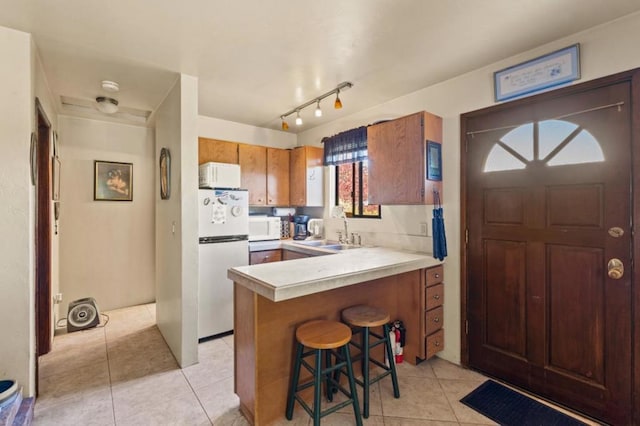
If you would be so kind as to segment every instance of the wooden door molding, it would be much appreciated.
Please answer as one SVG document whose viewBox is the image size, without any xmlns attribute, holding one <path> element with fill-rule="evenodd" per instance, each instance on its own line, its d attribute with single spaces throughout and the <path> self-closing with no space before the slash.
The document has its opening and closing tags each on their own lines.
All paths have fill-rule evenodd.
<svg viewBox="0 0 640 426">
<path fill-rule="evenodd" d="M 42 106 L 37 98 L 35 103 L 37 130 L 37 165 L 38 171 L 36 185 L 36 228 L 35 232 L 36 268 L 35 308 L 36 314 L 36 355 L 38 356 L 48 353 L 51 349 L 51 305 L 52 301 L 51 292 L 51 170 L 50 142 L 51 125 Z"/>
<path fill-rule="evenodd" d="M 470 121 L 480 116 L 504 112 L 524 106 L 532 106 L 536 104 L 590 91 L 623 82 L 631 83 L 631 105 L 628 106 L 631 112 L 631 140 L 632 170 L 640 170 L 640 134 L 640 112 L 637 106 L 640 105 L 640 68 L 546 93 L 486 108 L 461 115 L 461 163 L 460 168 L 461 178 L 461 305 L 461 360 L 463 365 L 469 366 L 470 350 L 467 329 L 469 294 L 467 270 L 468 266 L 467 239 L 466 231 L 472 212 L 468 212 L 467 200 L 468 196 L 467 179 L 467 168 L 469 161 L 466 145 L 472 143 L 473 139 L 467 135 Z M 635 268 L 631 271 L 631 315 L 633 326 L 632 331 L 632 387 L 633 424 L 640 424 L 640 308 L 640 291 L 636 284 L 640 279 L 640 268 Z M 640 173 L 632 173 L 632 189 L 633 203 L 631 209 L 632 220 L 635 225 L 640 219 Z M 637 264 L 640 259 L 640 239 L 633 238 L 633 264 Z"/>
<path fill-rule="evenodd" d="M 631 95 L 633 110 L 631 127 L 632 141 L 632 195 L 633 199 L 632 212 L 632 220 L 635 228 L 635 224 L 640 223 L 640 172 L 640 152 L 637 148 L 640 144 L 640 113 L 637 107 L 640 103 L 640 70 L 631 73 Z M 640 425 L 640 288 L 637 287 L 640 282 L 640 268 L 634 268 L 633 272 L 632 287 L 632 299 L 633 330 L 633 338 L 634 346 L 632 356 L 634 360 L 633 373 L 633 389 L 634 423 Z M 639 265 L 640 255 L 640 238 L 633 238 L 633 261 L 635 265 Z"/>
</svg>

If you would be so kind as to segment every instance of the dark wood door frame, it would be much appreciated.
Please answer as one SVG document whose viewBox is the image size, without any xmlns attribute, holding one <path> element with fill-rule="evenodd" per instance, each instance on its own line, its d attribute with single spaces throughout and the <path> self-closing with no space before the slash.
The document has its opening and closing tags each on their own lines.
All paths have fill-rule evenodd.
<svg viewBox="0 0 640 426">
<path fill-rule="evenodd" d="M 469 348 L 467 332 L 467 307 L 468 299 L 466 233 L 468 216 L 467 205 L 466 171 L 467 159 L 466 149 L 469 139 L 467 135 L 467 122 L 472 118 L 492 112 L 496 112 L 586 91 L 620 82 L 631 82 L 631 104 L 632 194 L 632 227 L 635 236 L 635 224 L 640 223 L 640 68 L 639 68 L 545 93 L 463 114 L 461 116 L 460 150 L 461 154 L 460 170 L 461 174 L 461 322 L 461 361 L 464 366 L 469 366 Z M 640 280 L 640 268 L 634 268 L 632 272 L 632 319 L 633 359 L 632 370 L 633 384 L 632 393 L 634 410 L 633 414 L 634 424 L 640 425 L 640 289 L 637 284 Z M 638 266 L 640 259 L 640 238 L 633 238 L 633 263 Z"/>
<path fill-rule="evenodd" d="M 51 125 L 41 104 L 37 98 L 35 103 L 37 130 L 37 150 L 36 211 L 35 247 L 36 277 L 35 291 L 36 335 L 36 357 L 48 353 L 51 349 L 51 305 L 52 301 L 51 290 L 51 197 L 52 190 L 51 179 L 51 165 L 50 144 Z"/>
</svg>

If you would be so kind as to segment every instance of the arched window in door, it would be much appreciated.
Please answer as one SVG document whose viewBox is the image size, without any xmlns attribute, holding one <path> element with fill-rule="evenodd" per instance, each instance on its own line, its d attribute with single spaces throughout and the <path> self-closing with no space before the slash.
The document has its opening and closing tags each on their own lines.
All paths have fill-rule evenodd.
<svg viewBox="0 0 640 426">
<path fill-rule="evenodd" d="M 604 156 L 599 143 L 590 132 L 571 122 L 560 120 L 546 120 L 538 122 L 524 124 L 513 129 L 496 142 L 490 151 L 485 162 L 484 172 L 489 172 L 524 169 L 533 162 L 537 162 L 550 166 L 555 166 L 596 162 L 604 161 Z"/>
</svg>

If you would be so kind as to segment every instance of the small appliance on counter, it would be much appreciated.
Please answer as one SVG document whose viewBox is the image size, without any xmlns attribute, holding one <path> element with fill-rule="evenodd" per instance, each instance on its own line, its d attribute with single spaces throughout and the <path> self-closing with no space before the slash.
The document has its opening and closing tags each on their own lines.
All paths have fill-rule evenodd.
<svg viewBox="0 0 640 426">
<path fill-rule="evenodd" d="M 295 208 L 287 208 L 273 207 L 272 212 L 273 216 L 277 216 L 281 219 L 280 228 L 280 239 L 288 239 L 292 238 L 294 233 L 293 228 L 293 217 L 296 213 Z"/>
<path fill-rule="evenodd" d="M 307 224 L 309 220 L 309 215 L 295 215 L 294 218 L 294 233 L 293 240 L 303 240 L 307 238 Z"/>
<path fill-rule="evenodd" d="M 211 189 L 215 188 L 222 189 L 236 189 L 240 187 L 241 177 L 240 166 L 236 164 L 232 164 L 211 162 L 207 162 L 199 166 L 199 188 L 206 188 Z"/>
<path fill-rule="evenodd" d="M 316 238 L 322 238 L 323 234 L 323 220 L 321 219 L 310 219 L 307 225 L 308 231 L 311 237 Z"/>
<path fill-rule="evenodd" d="M 281 219 L 278 217 L 272 217 L 264 215 L 256 215 L 254 216 L 249 216 L 249 241 L 279 240 L 281 237 Z"/>
<path fill-rule="evenodd" d="M 280 238 L 283 239 L 289 239 L 292 237 L 291 232 L 291 224 L 288 218 L 281 218 L 281 225 Z"/>
</svg>

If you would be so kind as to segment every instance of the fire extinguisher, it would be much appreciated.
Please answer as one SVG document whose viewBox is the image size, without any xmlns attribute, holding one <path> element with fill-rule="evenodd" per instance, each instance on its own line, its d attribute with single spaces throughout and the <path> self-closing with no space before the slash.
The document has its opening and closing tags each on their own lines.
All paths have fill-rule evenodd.
<svg viewBox="0 0 640 426">
<path fill-rule="evenodd" d="M 401 320 L 397 320 L 393 322 L 392 331 L 393 335 L 394 333 L 394 338 L 393 342 L 396 344 L 392 346 L 394 348 L 395 362 L 398 364 L 403 362 L 403 348 L 405 344 L 406 332 L 403 324 Z"/>
<path fill-rule="evenodd" d="M 393 354 L 393 361 L 391 358 L 390 360 L 388 356 L 385 356 L 386 360 L 386 366 L 389 367 L 391 362 L 395 362 L 396 344 L 396 336 L 394 328 L 392 324 L 390 328 L 389 326 L 389 336 L 388 336 L 390 344 Z"/>
</svg>

